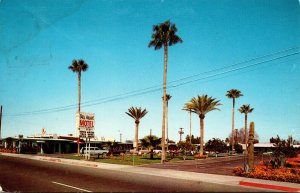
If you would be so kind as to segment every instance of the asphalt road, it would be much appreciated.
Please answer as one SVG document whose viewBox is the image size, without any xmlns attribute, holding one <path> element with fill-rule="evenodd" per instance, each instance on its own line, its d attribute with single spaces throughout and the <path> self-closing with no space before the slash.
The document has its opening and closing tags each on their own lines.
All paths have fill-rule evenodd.
<svg viewBox="0 0 300 193">
<path fill-rule="evenodd" d="M 1 173 L 0 178 L 0 185 L 5 192 L 90 192 L 172 192 L 218 192 L 257 191 L 257 189 L 252 189 L 240 186 L 232 186 L 220 184 L 209 183 L 205 183 L 198 181 L 189 181 L 172 178 L 162 177 L 109 170 L 69 165 L 25 159 L 13 157 L 0 156 L 0 169 Z"/>
<path fill-rule="evenodd" d="M 164 164 L 158 164 L 144 165 L 141 167 L 157 168 L 170 169 L 183 171 L 187 171 L 203 173 L 215 174 L 224 175 L 235 176 L 233 172 L 233 168 L 239 166 L 243 166 L 244 164 L 244 157 L 242 156 L 234 156 L 232 157 L 225 157 L 213 158 L 205 159 L 191 160 L 187 160 L 179 162 L 168 162 Z M 257 163 L 260 159 L 256 158 L 254 163 Z"/>
</svg>

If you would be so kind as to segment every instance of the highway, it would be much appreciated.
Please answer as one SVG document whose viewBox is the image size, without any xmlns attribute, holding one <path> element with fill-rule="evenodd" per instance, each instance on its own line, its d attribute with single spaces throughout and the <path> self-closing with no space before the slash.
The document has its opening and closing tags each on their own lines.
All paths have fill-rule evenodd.
<svg viewBox="0 0 300 193">
<path fill-rule="evenodd" d="M 140 174 L 95 168 L 70 165 L 48 162 L 27 159 L 15 157 L 9 157 L 0 155 L 0 169 L 1 173 L 0 178 L 0 185 L 5 192 L 216 192 L 225 192 L 223 191 L 231 192 L 250 191 L 248 192 L 261 191 L 261 190 L 239 186 L 232 186 L 221 184 L 210 183 L 198 181 L 191 181 L 173 178 L 161 177 L 144 174 Z"/>
</svg>

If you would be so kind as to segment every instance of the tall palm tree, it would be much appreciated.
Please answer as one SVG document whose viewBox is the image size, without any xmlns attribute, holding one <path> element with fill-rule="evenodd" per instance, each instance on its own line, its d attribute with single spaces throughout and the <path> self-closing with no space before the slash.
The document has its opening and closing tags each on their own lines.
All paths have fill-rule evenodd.
<svg viewBox="0 0 300 193">
<path fill-rule="evenodd" d="M 157 50 L 163 47 L 164 47 L 164 64 L 163 85 L 163 108 L 162 129 L 162 150 L 161 163 L 164 163 L 165 159 L 165 125 L 166 105 L 167 98 L 166 95 L 166 90 L 167 74 L 168 54 L 168 46 L 171 46 L 178 43 L 182 43 L 183 42 L 181 38 L 177 35 L 176 34 L 177 29 L 175 24 L 171 24 L 170 21 L 164 21 L 166 22 L 162 23 L 153 26 L 153 33 L 151 37 L 153 39 L 149 42 L 148 47 L 152 47 L 153 46 L 155 50 Z"/>
<path fill-rule="evenodd" d="M 204 133 L 204 119 L 206 114 L 211 111 L 215 110 L 219 110 L 217 107 L 217 106 L 222 105 L 219 100 L 214 99 L 216 98 L 209 97 L 206 95 L 199 96 L 199 94 L 197 97 L 193 97 L 189 102 L 185 104 L 185 107 L 191 110 L 191 112 L 192 112 L 198 115 L 200 119 L 200 156 L 204 155 L 203 154 Z"/>
<path fill-rule="evenodd" d="M 139 107 L 132 107 L 128 109 L 128 112 L 124 112 L 135 120 L 136 127 L 135 128 L 135 152 L 137 152 L 138 148 L 138 128 L 140 121 L 140 119 L 144 117 L 148 112 L 146 109 L 141 110 L 143 109 L 141 107 L 137 108 Z"/>
<path fill-rule="evenodd" d="M 88 67 L 88 65 L 85 61 L 81 59 L 77 60 L 74 59 L 72 62 L 72 64 L 67 68 L 78 74 L 78 114 L 80 114 L 81 95 L 81 72 L 87 71 Z M 79 156 L 80 150 L 80 143 L 79 145 L 80 139 L 79 132 L 78 130 L 78 145 L 77 152 Z M 79 128 L 75 128 L 77 129 L 79 130 Z"/>
<path fill-rule="evenodd" d="M 232 90 L 228 90 L 226 95 L 228 98 L 232 98 L 233 100 L 232 116 L 232 151 L 234 151 L 234 117 L 235 103 L 235 99 L 241 97 L 239 96 L 243 96 L 243 94 L 241 93 L 242 92 L 236 89 L 230 89 Z"/>
<path fill-rule="evenodd" d="M 247 144 L 248 138 L 247 123 L 247 119 L 248 113 L 251 113 L 254 109 L 255 108 L 251 108 L 250 105 L 250 104 L 245 105 L 245 104 L 243 105 L 238 109 L 240 113 L 244 113 L 245 115 L 245 142 L 244 140 L 246 147 L 246 155 L 247 153 Z"/>
</svg>

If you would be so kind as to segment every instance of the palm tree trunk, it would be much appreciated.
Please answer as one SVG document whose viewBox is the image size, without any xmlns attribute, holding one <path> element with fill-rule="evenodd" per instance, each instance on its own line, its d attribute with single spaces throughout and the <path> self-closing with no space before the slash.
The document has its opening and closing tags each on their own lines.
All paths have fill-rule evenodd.
<svg viewBox="0 0 300 193">
<path fill-rule="evenodd" d="M 162 150 L 161 163 L 164 163 L 165 159 L 165 124 L 166 106 L 166 88 L 167 76 L 167 72 L 168 54 L 168 47 L 167 43 L 164 43 L 164 66 L 163 83 L 163 113 L 162 130 Z"/>
<path fill-rule="evenodd" d="M 81 94 L 81 71 L 79 71 L 78 74 L 78 108 L 79 118 L 80 116 L 80 110 Z M 80 151 L 80 135 L 79 128 L 77 128 L 78 130 L 78 138 L 77 153 L 79 157 Z"/>
<path fill-rule="evenodd" d="M 200 118 L 200 156 L 204 155 L 203 154 L 203 150 L 204 136 L 204 118 Z"/>
<path fill-rule="evenodd" d="M 234 150 L 234 114 L 235 104 L 235 100 L 233 97 L 233 101 L 232 116 L 232 154 Z"/>
<path fill-rule="evenodd" d="M 248 138 L 247 123 L 247 113 L 245 113 L 245 144 L 246 148 L 245 151 L 246 157 L 248 152 L 247 150 Z"/>
<path fill-rule="evenodd" d="M 81 108 L 80 110 L 81 102 L 81 73 L 79 70 L 78 75 L 78 110 L 79 114 L 80 112 Z"/>
<path fill-rule="evenodd" d="M 135 152 L 139 151 L 138 150 L 138 128 L 139 124 L 140 123 L 136 122 L 135 135 L 135 143 L 136 147 L 135 148 Z"/>
<path fill-rule="evenodd" d="M 166 116 L 165 114 L 166 121 L 165 119 L 166 123 L 166 137 L 167 147 L 166 147 L 168 151 L 168 139 L 169 141 L 168 134 L 168 100 L 166 103 Z"/>
<path fill-rule="evenodd" d="M 190 140 L 190 144 L 192 144 L 191 139 L 191 109 L 190 111 L 190 137 L 189 135 Z"/>
</svg>

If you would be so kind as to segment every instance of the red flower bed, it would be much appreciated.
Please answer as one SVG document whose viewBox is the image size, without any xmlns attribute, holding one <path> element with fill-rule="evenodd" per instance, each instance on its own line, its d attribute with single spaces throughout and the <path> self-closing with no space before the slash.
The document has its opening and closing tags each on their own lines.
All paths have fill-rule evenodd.
<svg viewBox="0 0 300 193">
<path fill-rule="evenodd" d="M 289 168 L 283 167 L 276 169 L 269 168 L 264 165 L 261 161 L 260 164 L 256 166 L 255 165 L 254 171 L 248 172 L 246 173 L 242 167 L 238 167 L 234 168 L 233 173 L 234 171 L 235 175 L 252 178 L 264 179 L 269 180 L 279 181 L 296 183 L 300 183 L 300 169 L 296 168 Z"/>
<path fill-rule="evenodd" d="M 16 150 L 13 150 L 4 148 L 0 148 L 0 152 L 9 153 L 16 153 Z"/>
<path fill-rule="evenodd" d="M 290 164 L 292 168 L 300 168 L 300 154 L 298 154 L 296 158 L 289 158 L 286 160 L 286 164 Z"/>
</svg>

